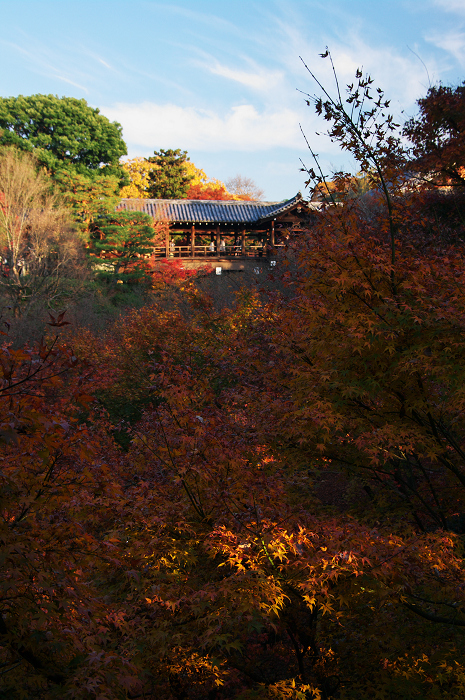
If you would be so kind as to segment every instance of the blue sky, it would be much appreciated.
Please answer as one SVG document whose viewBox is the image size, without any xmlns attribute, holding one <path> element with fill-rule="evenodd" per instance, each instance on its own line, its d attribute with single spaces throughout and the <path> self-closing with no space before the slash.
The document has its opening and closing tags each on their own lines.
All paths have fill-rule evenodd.
<svg viewBox="0 0 465 700">
<path fill-rule="evenodd" d="M 317 56 L 329 45 L 342 83 L 349 83 L 358 65 L 371 74 L 390 98 L 393 114 L 403 120 L 416 112 L 415 101 L 426 93 L 430 82 L 456 85 L 465 79 L 465 0 L 215 0 L 175 0 L 168 2 L 97 0 L 0 0 L 0 95 L 11 96 L 41 93 L 84 98 L 108 117 L 121 123 L 130 156 L 148 156 L 162 147 L 187 149 L 192 161 L 210 176 L 224 180 L 239 173 L 252 178 L 264 191 L 266 200 L 281 200 L 306 189 L 299 159 L 311 164 L 299 126 L 300 122 L 326 173 L 343 168 L 355 171 L 357 165 L 324 138 L 314 135 L 323 128 L 298 90 L 314 93 L 314 87 L 298 56 L 302 57 L 325 85 L 332 86 L 330 66 Z"/>
</svg>

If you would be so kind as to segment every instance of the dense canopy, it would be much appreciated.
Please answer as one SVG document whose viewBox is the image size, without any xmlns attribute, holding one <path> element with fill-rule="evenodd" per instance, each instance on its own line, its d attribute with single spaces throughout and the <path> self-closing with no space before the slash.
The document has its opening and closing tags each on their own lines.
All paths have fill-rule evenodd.
<svg viewBox="0 0 465 700">
<path fill-rule="evenodd" d="M 134 199 L 130 211 L 111 212 L 112 183 L 65 170 L 57 174 L 83 230 L 93 276 L 80 314 L 56 309 L 75 290 L 78 255 L 61 262 L 68 235 L 55 200 L 49 198 L 51 176 L 35 166 L 35 158 L 14 148 L 0 150 L 0 293 L 4 311 L 14 292 L 26 314 L 25 297 L 46 298 L 47 332 L 21 343 L 13 318 L 11 335 L 0 343 L 0 700 L 137 700 L 462 700 L 465 696 L 465 209 L 459 187 L 436 187 L 437 181 L 410 177 L 422 154 L 413 161 L 381 91 L 359 69 L 343 97 L 337 85 L 308 100 L 327 121 L 329 137 L 357 158 L 361 174 L 337 173 L 331 186 L 319 168 L 306 170 L 321 201 L 303 227 L 282 227 L 286 242 L 281 251 L 238 275 L 215 275 L 209 258 L 197 278 L 169 253 L 168 206 L 200 211 L 258 212 L 280 227 L 279 211 L 305 208 L 299 197 L 280 203 L 180 200 Z M 461 144 L 460 114 L 447 106 L 460 94 L 437 91 L 437 144 Z M 412 128 L 416 145 L 435 155 L 422 131 L 429 118 L 424 110 Z M 51 155 L 53 123 L 27 147 Z M 60 301 L 41 291 L 59 265 Z M 185 151 L 162 151 L 160 157 L 173 158 L 178 186 Z M 136 190 L 146 194 L 145 170 L 136 162 L 132 168 Z M 160 263 L 150 252 L 155 236 L 165 242 L 166 257 Z M 122 310 L 118 300 L 143 287 L 134 308 Z M 455 132 L 442 122 L 442 109 L 458 118 Z M 101 172 L 95 156 L 80 164 L 90 172 Z M 442 174 L 445 160 L 431 159 L 428 171 Z M 156 226 L 142 209 L 164 211 Z M 19 127 L 6 135 L 29 143 Z M 105 313 L 109 323 L 97 326 L 95 316 Z"/>
<path fill-rule="evenodd" d="M 120 174 L 119 158 L 127 153 L 126 145 L 122 137 L 122 126 L 116 122 L 111 122 L 100 113 L 99 109 L 90 107 L 84 99 L 37 94 L 37 95 L 0 98 L 0 144 L 13 145 L 23 150 L 33 151 L 41 164 L 54 173 L 59 170 L 70 168 L 82 174 L 97 173 L 105 166 L 104 174 Z"/>
</svg>

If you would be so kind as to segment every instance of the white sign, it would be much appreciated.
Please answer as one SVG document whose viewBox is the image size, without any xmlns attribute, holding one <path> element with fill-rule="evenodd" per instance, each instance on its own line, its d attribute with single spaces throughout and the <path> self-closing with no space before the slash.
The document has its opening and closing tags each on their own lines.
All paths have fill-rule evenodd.
<svg viewBox="0 0 465 700">
<path fill-rule="evenodd" d="M 216 267 L 216 275 L 221 275 L 222 273 L 222 267 Z"/>
</svg>

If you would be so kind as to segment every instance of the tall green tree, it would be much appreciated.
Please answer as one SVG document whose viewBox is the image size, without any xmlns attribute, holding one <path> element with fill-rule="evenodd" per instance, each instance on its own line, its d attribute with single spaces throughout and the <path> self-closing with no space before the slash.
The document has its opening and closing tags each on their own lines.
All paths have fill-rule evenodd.
<svg viewBox="0 0 465 700">
<path fill-rule="evenodd" d="M 147 189 L 151 198 L 162 199 L 175 199 L 186 198 L 193 176 L 188 173 L 185 166 L 189 159 L 186 151 L 168 149 L 168 150 L 161 149 L 160 151 L 155 151 L 153 156 L 148 158 L 148 162 L 156 164 L 157 168 L 150 172 L 150 183 Z"/>
<path fill-rule="evenodd" d="M 88 240 L 92 227 L 99 218 L 111 215 L 120 200 L 120 184 L 116 176 L 97 176 L 91 177 L 67 170 L 62 170 L 56 174 L 55 179 L 58 188 L 61 192 L 65 203 L 72 214 L 75 226 L 80 232 L 84 240 Z"/>
<path fill-rule="evenodd" d="M 121 282 L 137 283 L 146 279 L 149 271 L 148 257 L 152 251 L 155 232 L 152 223 L 151 217 L 143 212 L 131 211 L 113 213 L 104 218 L 100 224 L 95 224 L 91 236 L 89 251 L 99 269 L 98 277 L 114 283 Z"/>
<path fill-rule="evenodd" d="M 122 128 L 119 123 L 110 121 L 100 113 L 99 109 L 90 107 L 84 99 L 36 94 L 37 95 L 0 98 L 0 144 L 9 145 L 34 153 L 40 165 L 45 166 L 53 175 L 62 170 L 68 170 L 88 176 L 92 174 L 115 175 L 119 178 L 125 178 L 118 159 L 128 152 L 122 136 Z"/>
</svg>

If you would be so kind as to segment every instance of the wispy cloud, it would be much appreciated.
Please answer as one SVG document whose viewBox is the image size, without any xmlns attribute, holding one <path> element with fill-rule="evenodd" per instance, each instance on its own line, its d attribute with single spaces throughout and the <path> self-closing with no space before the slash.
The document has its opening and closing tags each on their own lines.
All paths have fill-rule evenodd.
<svg viewBox="0 0 465 700">
<path fill-rule="evenodd" d="M 301 122 L 314 150 L 333 157 L 339 153 L 339 147 L 323 137 L 315 138 L 315 131 L 324 131 L 324 125 L 305 104 L 304 96 L 299 94 L 295 88 L 312 93 L 320 91 L 299 59 L 299 53 L 306 59 L 325 87 L 334 92 L 334 78 L 329 60 L 322 61 L 317 55 L 324 49 L 324 44 L 317 35 L 307 38 L 299 30 L 297 21 L 292 25 L 277 21 L 273 38 L 274 51 L 272 63 L 237 55 L 236 60 L 221 60 L 205 53 L 196 62 L 202 69 L 218 78 L 218 90 L 225 92 L 221 82 L 230 81 L 250 89 L 252 93 L 245 103 L 228 107 L 211 109 L 207 100 L 198 99 L 194 107 L 177 104 L 156 102 L 127 103 L 123 102 L 102 109 L 107 116 L 123 125 L 124 136 L 130 148 L 145 155 L 159 147 L 179 147 L 198 151 L 215 152 L 231 150 L 256 152 L 278 147 L 306 150 L 299 126 Z M 358 28 L 354 26 L 342 39 L 338 36 L 333 37 L 332 54 L 342 90 L 351 82 L 358 67 L 371 74 L 385 91 L 386 97 L 395 96 L 392 106 L 395 117 L 402 120 L 401 111 L 414 112 L 416 99 L 425 93 L 427 82 L 424 67 L 407 49 L 402 55 L 397 48 L 367 43 Z M 436 62 L 427 67 L 434 76 Z"/>
<path fill-rule="evenodd" d="M 433 4 L 442 9 L 448 12 L 461 14 L 465 16 L 465 5 L 463 0 L 433 0 Z"/>
<path fill-rule="evenodd" d="M 465 66 L 465 31 L 455 30 L 447 33 L 436 33 L 427 37 L 427 40 L 437 47 L 442 49 L 453 56 L 453 57 L 461 66 Z"/>
<path fill-rule="evenodd" d="M 253 63 L 252 69 L 248 71 L 233 67 L 227 66 L 217 61 L 213 61 L 213 64 L 209 63 L 202 64 L 204 68 L 213 74 L 231 80 L 254 90 L 263 92 L 275 89 L 283 81 L 283 71 L 279 70 L 270 70 Z"/>
<path fill-rule="evenodd" d="M 91 50 L 85 45 L 80 45 L 78 48 L 78 52 L 89 57 L 94 61 L 102 65 L 109 70 L 113 71 L 117 70 L 111 64 L 100 55 Z"/>
<path fill-rule="evenodd" d="M 71 79 L 61 75 L 55 73 L 54 78 L 64 82 L 73 86 L 81 90 L 87 94 L 89 94 L 89 90 L 84 86 L 76 82 Z"/>
<path fill-rule="evenodd" d="M 152 2 L 146 4 L 146 9 L 157 15 L 161 11 L 177 15 L 183 18 L 189 18 L 192 22 L 204 24 L 208 29 L 223 33 L 232 33 L 237 35 L 241 34 L 239 28 L 233 23 L 211 12 L 205 13 L 182 6 L 174 4 Z"/>
<path fill-rule="evenodd" d="M 107 68 L 110 69 L 112 68 L 108 63 L 101 58 L 99 57 L 97 57 L 97 60 L 103 65 Z"/>
<path fill-rule="evenodd" d="M 90 89 L 83 83 L 91 79 L 91 73 L 86 74 L 81 68 L 77 70 L 70 64 L 70 60 L 66 53 L 52 48 L 30 38 L 28 44 L 31 48 L 27 49 L 17 43 L 1 40 L 0 42 L 11 50 L 22 55 L 29 65 L 30 70 L 40 75 L 65 82 L 88 94 Z"/>
<path fill-rule="evenodd" d="M 381 44 L 365 39 L 371 33 L 359 25 L 360 21 L 355 18 L 352 23 L 348 23 L 343 34 L 342 28 L 335 23 L 331 37 L 313 35 L 307 36 L 302 33 L 298 23 L 279 22 L 279 36 L 275 44 L 276 54 L 281 57 L 286 75 L 294 80 L 295 87 L 312 94 L 320 91 L 299 57 L 301 56 L 309 68 L 330 92 L 335 92 L 335 81 L 331 64 L 328 58 L 323 60 L 319 56 L 328 44 L 343 94 L 347 84 L 353 83 L 355 71 L 359 68 L 373 77 L 375 84 L 383 89 L 388 99 L 392 97 L 392 108 L 397 118 L 403 109 L 410 110 L 414 108 L 416 99 L 425 93 L 429 83 L 424 66 L 405 46 L 404 52 L 388 42 Z M 432 51 L 423 57 L 432 81 L 437 80 L 437 76 L 440 72 L 436 58 L 432 58 Z"/>
<path fill-rule="evenodd" d="M 109 51 L 110 57 L 103 55 L 81 41 L 70 42 L 66 44 L 60 41 L 45 43 L 21 31 L 15 42 L 0 39 L 0 44 L 7 48 L 9 54 L 15 53 L 27 72 L 39 75 L 52 81 L 58 80 L 74 87 L 86 95 L 92 95 L 94 102 L 98 103 L 99 97 L 107 88 L 112 89 L 116 84 L 121 93 L 131 87 L 144 85 L 145 91 L 150 83 L 161 86 L 163 90 L 168 91 L 185 99 L 193 97 L 192 85 L 187 86 L 172 78 L 169 71 L 148 70 L 145 65 L 127 54 Z M 56 91 L 56 86 L 50 89 Z"/>
</svg>

